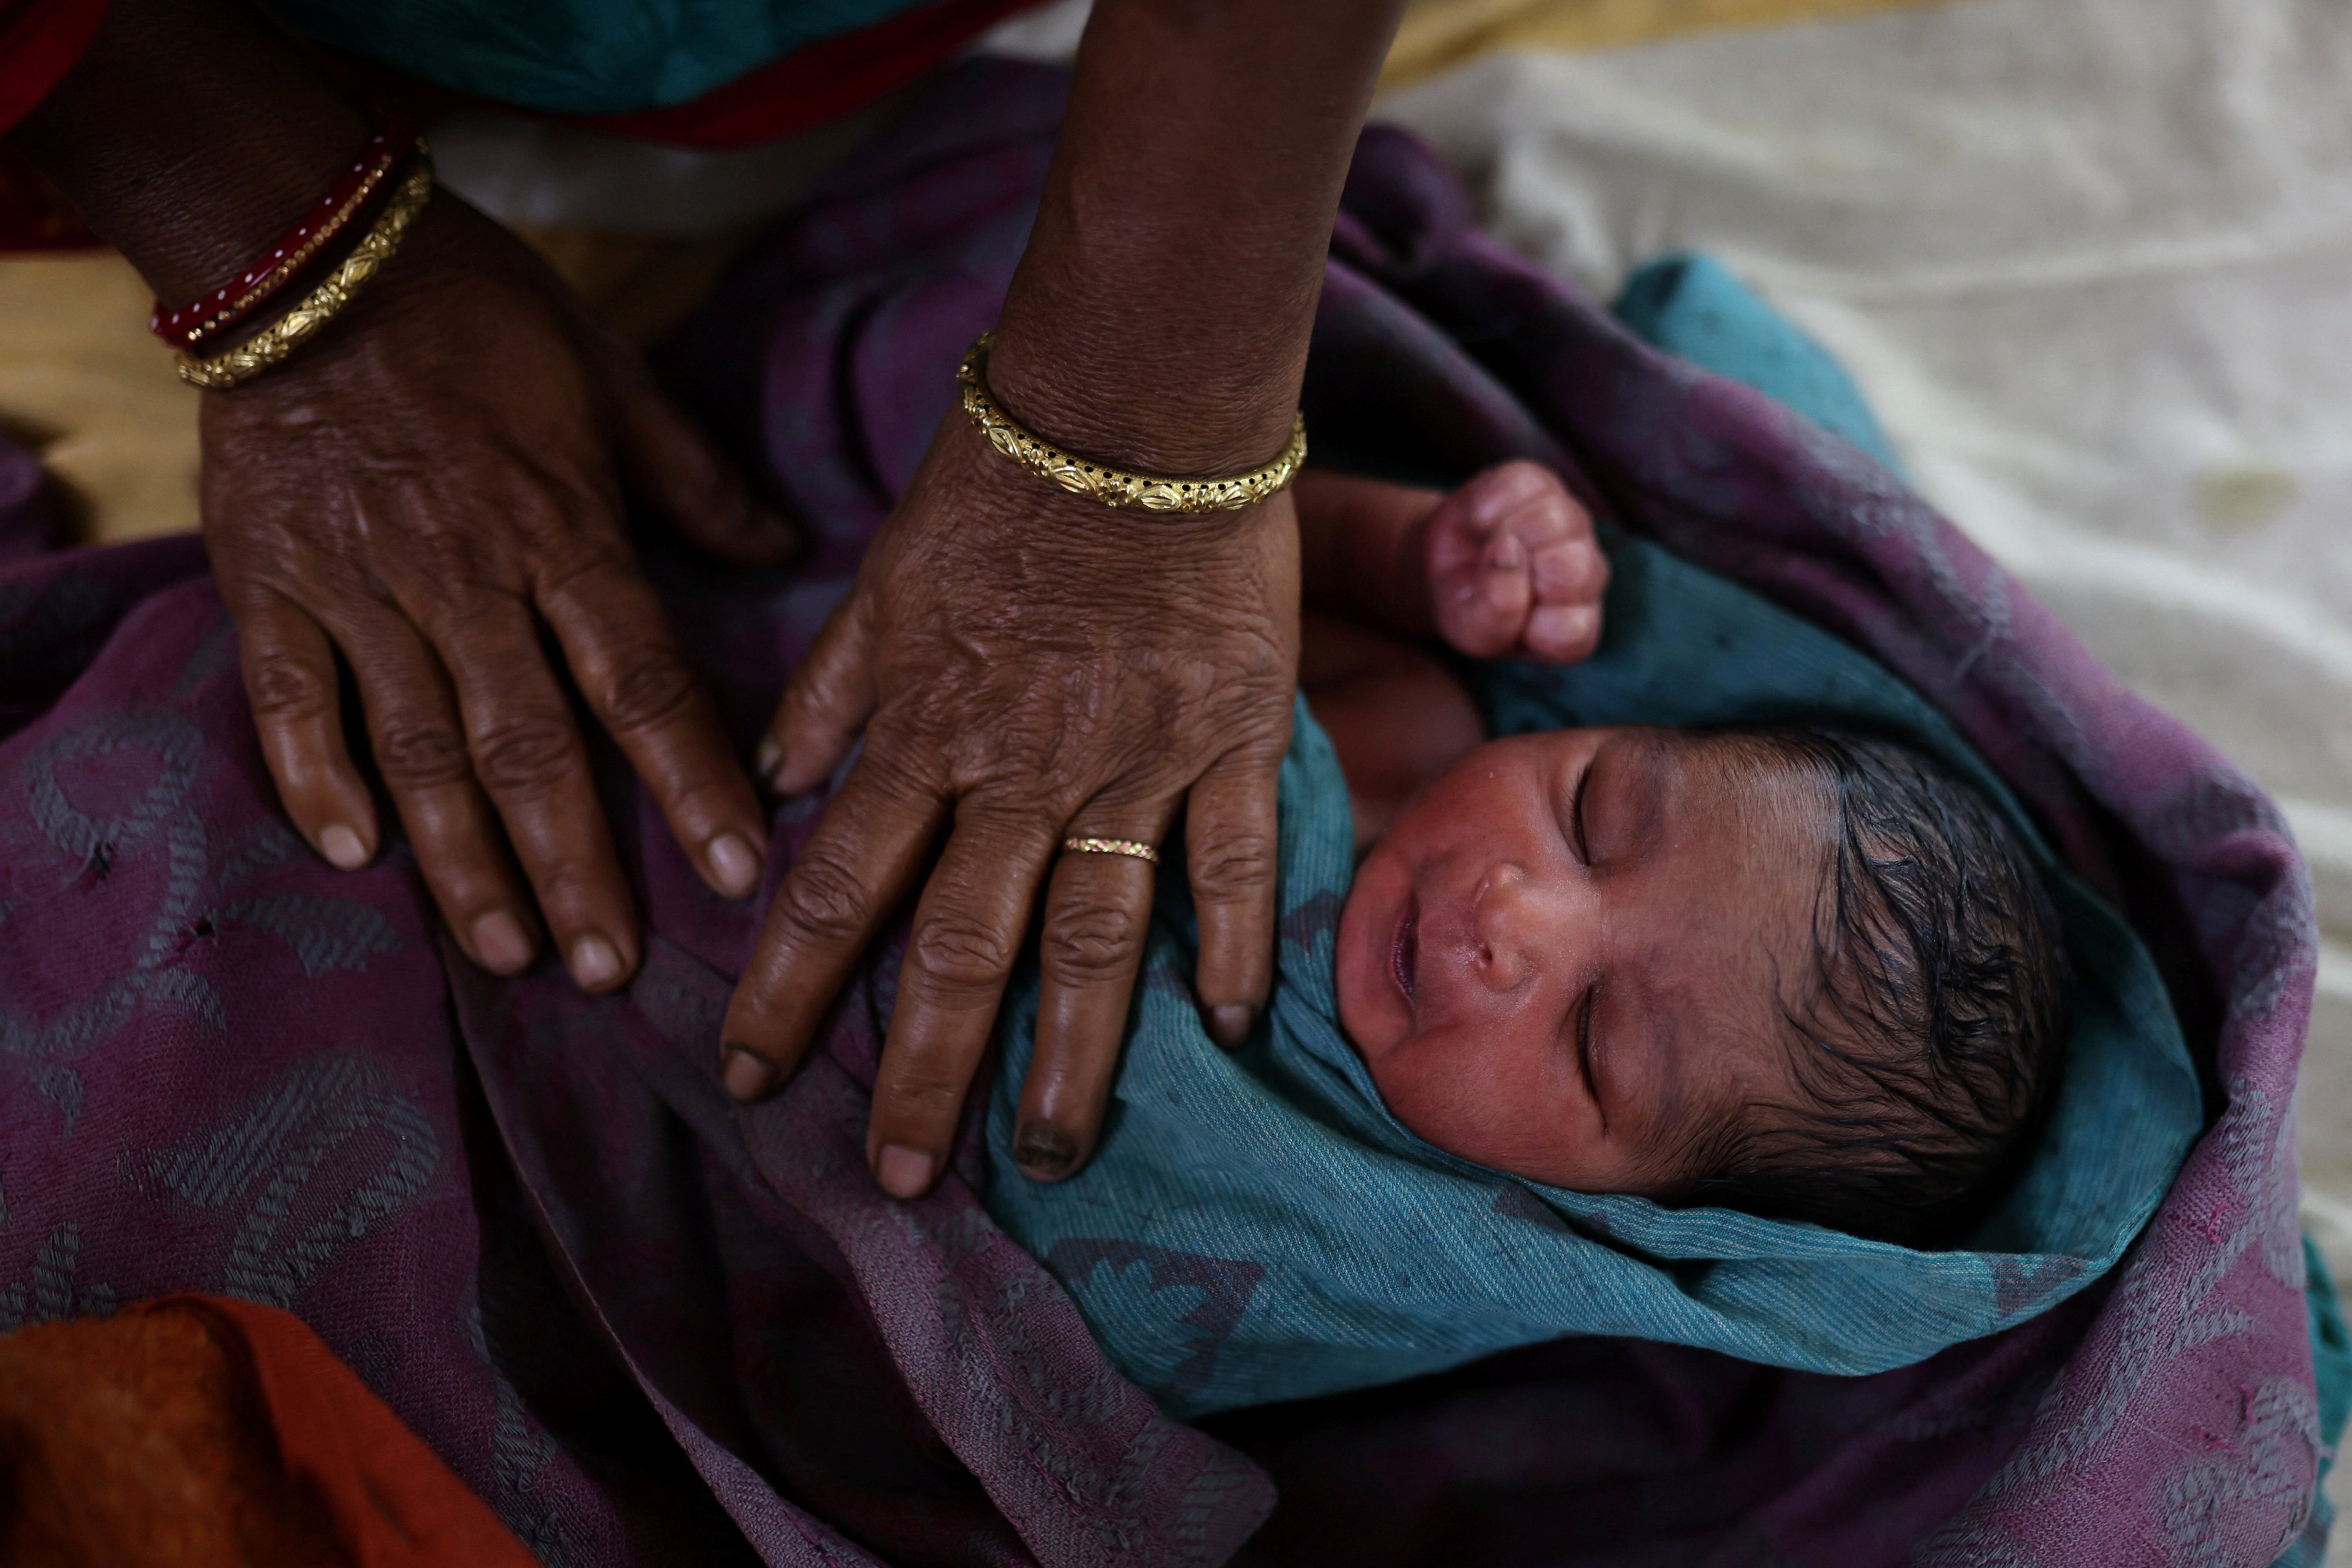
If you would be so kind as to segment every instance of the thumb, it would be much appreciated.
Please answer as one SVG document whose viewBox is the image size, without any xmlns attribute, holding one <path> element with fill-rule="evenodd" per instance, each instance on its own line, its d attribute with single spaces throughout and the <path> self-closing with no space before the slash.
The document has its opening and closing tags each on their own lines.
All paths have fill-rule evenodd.
<svg viewBox="0 0 2352 1568">
<path fill-rule="evenodd" d="M 815 788 L 839 766 L 874 710 L 877 700 L 873 668 L 875 639 L 864 577 L 831 615 L 808 657 L 795 668 L 758 752 L 757 768 L 765 785 L 777 795 L 795 795 Z"/>
<path fill-rule="evenodd" d="M 625 469 L 633 489 L 667 518 L 686 539 L 728 563 L 751 567 L 781 567 L 798 560 L 805 544 L 800 531 L 776 510 L 756 499 L 738 471 L 639 365 L 632 364 L 616 376 L 619 436 Z"/>
</svg>

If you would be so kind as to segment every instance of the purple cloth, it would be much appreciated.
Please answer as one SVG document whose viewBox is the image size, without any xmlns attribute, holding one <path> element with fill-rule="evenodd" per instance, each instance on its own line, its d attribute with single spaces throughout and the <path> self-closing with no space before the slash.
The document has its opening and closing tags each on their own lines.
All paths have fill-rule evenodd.
<svg viewBox="0 0 2352 1568">
<path fill-rule="evenodd" d="M 1646 351 L 1590 304 L 1476 233 L 1452 178 L 1409 138 L 1372 132 L 1358 155 L 1318 326 L 1307 408 L 1318 442 L 1449 474 L 1517 454 L 1554 461 L 1611 514 L 1871 648 L 1948 710 L 2156 947 L 2211 1082 L 2216 1121 L 2118 1279 L 2017 1330 L 1871 1379 L 1811 1377 L 1639 1342 L 1562 1342 L 1397 1388 L 1177 1427 L 1108 1369 L 1054 1279 L 994 1229 L 961 1173 L 912 1205 L 883 1198 L 863 1173 L 861 1123 L 901 938 L 886 942 L 837 1010 L 821 1052 L 776 1100 L 739 1113 L 715 1087 L 716 1026 L 760 909 L 708 893 L 607 748 L 597 761 L 651 930 L 646 972 L 621 997 L 585 999 L 551 966 L 509 983 L 473 973 L 443 944 L 406 848 L 354 875 L 327 868 L 284 826 L 252 739 L 232 634 L 193 540 L 30 558 L 7 547 L 25 513 L 0 512 L 0 1322 L 53 1317 L 180 1289 L 226 1290 L 299 1312 L 551 1565 L 643 1561 L 955 1563 L 2267 1563 L 2306 1520 L 2317 1456 L 2288 1114 L 2316 951 L 2306 875 L 2273 806 L 2209 747 L 2119 688 L 2022 590 L 1877 468 L 1756 395 Z M 950 401 L 953 363 L 994 313 L 1037 198 L 1066 84 L 1057 72 L 975 62 L 857 159 L 731 277 L 668 361 L 675 381 L 811 521 L 821 550 L 795 579 L 724 574 L 648 535 L 645 553 L 746 744 Z M 814 822 L 805 805 L 781 816 L 770 889 Z"/>
</svg>

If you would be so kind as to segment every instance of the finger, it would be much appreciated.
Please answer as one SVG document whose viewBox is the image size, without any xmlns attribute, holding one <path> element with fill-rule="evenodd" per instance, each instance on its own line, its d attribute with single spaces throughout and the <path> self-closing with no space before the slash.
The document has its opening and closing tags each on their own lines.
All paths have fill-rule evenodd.
<svg viewBox="0 0 2352 1568">
<path fill-rule="evenodd" d="M 631 356 L 615 376 L 621 455 L 630 488 L 672 521 L 689 541 L 726 561 L 746 566 L 780 567 L 798 560 L 805 548 L 803 533 L 778 510 L 756 499 L 737 470 Z"/>
<path fill-rule="evenodd" d="M 1535 603 L 1521 640 L 1528 653 L 1538 658 L 1569 663 L 1589 657 L 1597 647 L 1603 628 L 1603 600 L 1610 576 L 1608 563 L 1594 531 L 1591 513 L 1554 479 L 1550 496 L 1536 510 L 1550 536 L 1531 549 L 1530 574 Z"/>
<path fill-rule="evenodd" d="M 1605 555 L 1589 532 L 1531 547 L 1529 568 L 1536 603 L 1539 605 L 1596 603 L 1606 587 L 1609 574 Z"/>
<path fill-rule="evenodd" d="M 867 1141 L 868 1159 L 881 1185 L 897 1197 L 910 1198 L 928 1191 L 944 1166 L 971 1079 L 985 1050 L 1058 826 L 1033 810 L 976 806 L 969 798 L 959 810 L 957 825 L 919 901 L 877 1080 Z"/>
<path fill-rule="evenodd" d="M 335 652 L 326 634 L 307 613 L 272 590 L 260 589 L 243 605 L 237 621 L 243 676 L 264 758 L 290 821 L 324 858 L 343 870 L 355 869 L 373 859 L 380 841 L 374 802 L 348 753 L 342 729 Z"/>
<path fill-rule="evenodd" d="M 1591 536 L 1591 513 L 1577 500 L 1554 471 L 1533 461 L 1519 460 L 1501 465 L 1477 475 L 1463 489 L 1483 531 L 1507 525 L 1532 551 L 1578 536 Z"/>
<path fill-rule="evenodd" d="M 816 787 L 838 767 L 873 712 L 877 701 L 872 667 L 877 646 L 862 582 L 831 615 L 806 658 L 794 669 L 754 763 L 766 787 L 778 795 L 798 795 Z"/>
<path fill-rule="evenodd" d="M 1477 521 L 1468 486 L 1442 502 L 1428 529 L 1426 568 L 1432 613 L 1442 638 L 1455 649 L 1475 658 L 1498 658 L 1517 644 L 1532 598 L 1525 544 L 1512 529 Z"/>
<path fill-rule="evenodd" d="M 622 557 L 575 573 L 541 592 L 540 609 L 557 637 L 589 708 L 622 748 L 679 841 L 712 889 L 730 898 L 745 898 L 757 889 L 768 849 L 764 816 L 727 739 L 705 687 L 689 668 L 665 612 L 648 583 Z"/>
<path fill-rule="evenodd" d="M 1529 616 L 1523 640 L 1528 652 L 1536 658 L 1559 663 L 1572 663 L 1589 657 L 1598 646 L 1602 629 L 1601 607 L 1597 602 L 1540 606 Z"/>
<path fill-rule="evenodd" d="M 1549 493 L 1512 521 L 1510 526 L 1527 543 L 1530 556 L 1530 573 L 1538 604 L 1589 602 L 1598 597 L 1608 578 L 1607 563 L 1597 540 L 1590 513 L 1557 483 Z"/>
<path fill-rule="evenodd" d="M 413 626 L 396 616 L 378 611 L 336 626 L 336 637 L 358 684 L 374 759 L 434 900 L 468 957 L 494 973 L 513 974 L 529 966 L 537 952 L 536 922 L 500 839 L 491 810 L 474 778 L 461 721 L 445 673 Z"/>
<path fill-rule="evenodd" d="M 476 591 L 454 595 L 426 628 L 453 679 L 475 775 L 492 804 L 565 963 L 584 991 L 605 992 L 623 984 L 636 967 L 639 950 L 633 907 L 593 784 L 590 763 L 567 701 L 544 659 L 530 612 L 520 598 L 499 592 Z"/>
<path fill-rule="evenodd" d="M 1503 527 L 1489 537 L 1475 572 L 1458 585 L 1453 604 L 1442 605 L 1441 626 L 1452 646 L 1472 658 L 1496 658 L 1512 649 L 1525 626 L 1533 596 L 1525 545 L 1514 531 Z"/>
<path fill-rule="evenodd" d="M 1200 944 L 1195 988 L 1213 1039 L 1230 1050 L 1245 1042 L 1270 993 L 1273 976 L 1278 831 L 1276 791 L 1281 758 L 1288 744 L 1288 715 L 1286 710 L 1280 732 L 1266 743 L 1229 752 L 1211 766 L 1190 792 L 1186 827 L 1189 870 L 1198 921 Z"/>
<path fill-rule="evenodd" d="M 1154 863 L 1128 854 L 1064 849 L 1053 864 L 1040 947 L 1043 984 L 1034 1044 L 1013 1137 L 1014 1160 L 1032 1180 L 1057 1181 L 1081 1169 L 1093 1152 L 1114 1079 L 1148 927 L 1155 884 Z M 1164 832 L 1086 823 L 1072 826 L 1068 837 L 1151 844 Z"/>
<path fill-rule="evenodd" d="M 944 796 L 907 785 L 870 749 L 827 807 L 771 905 L 758 945 L 734 992 L 722 1026 L 721 1069 L 727 1091 L 739 1100 L 753 1100 L 770 1092 L 793 1070 L 876 931 L 910 889 L 948 809 Z"/>
</svg>

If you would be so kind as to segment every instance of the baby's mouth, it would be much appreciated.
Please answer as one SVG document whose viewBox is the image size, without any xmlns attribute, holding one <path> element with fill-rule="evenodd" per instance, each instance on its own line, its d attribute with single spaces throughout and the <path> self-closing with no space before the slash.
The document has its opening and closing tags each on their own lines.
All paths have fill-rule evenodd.
<svg viewBox="0 0 2352 1568">
<path fill-rule="evenodd" d="M 1418 897 L 1409 895 L 1391 943 L 1391 973 L 1410 1009 L 1414 1004 L 1418 949 L 1417 937 Z"/>
</svg>

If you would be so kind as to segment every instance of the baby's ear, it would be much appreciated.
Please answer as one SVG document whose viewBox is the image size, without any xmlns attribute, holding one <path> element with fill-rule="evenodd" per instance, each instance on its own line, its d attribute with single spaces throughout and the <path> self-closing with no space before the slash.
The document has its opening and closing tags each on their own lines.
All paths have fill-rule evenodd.
<svg viewBox="0 0 2352 1568">
<path fill-rule="evenodd" d="M 1513 461 L 1480 472 L 1444 500 L 1429 524 L 1427 567 L 1433 618 L 1447 644 L 1471 658 L 1511 658 L 1570 664 L 1589 656 L 1598 645 L 1608 565 L 1597 541 L 1591 515 L 1550 469 L 1531 461 Z"/>
</svg>

